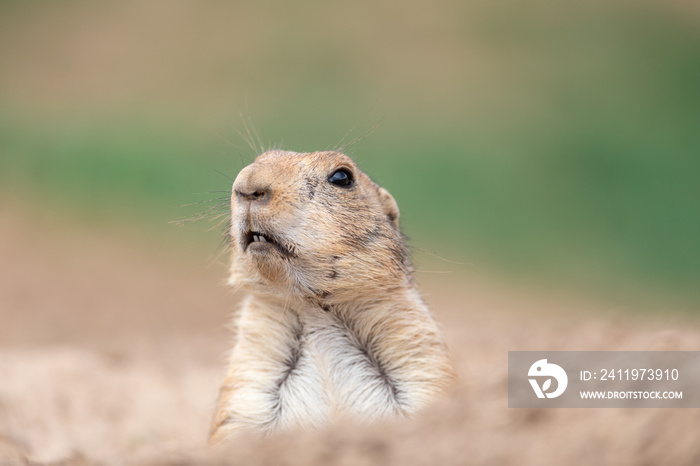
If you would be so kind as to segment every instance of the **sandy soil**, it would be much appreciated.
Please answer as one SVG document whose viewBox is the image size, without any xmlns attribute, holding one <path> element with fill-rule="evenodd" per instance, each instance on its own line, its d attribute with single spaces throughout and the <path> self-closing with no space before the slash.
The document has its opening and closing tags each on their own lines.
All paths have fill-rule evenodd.
<svg viewBox="0 0 700 466">
<path fill-rule="evenodd" d="M 507 350 L 556 350 L 673 349 L 700 349 L 700 322 L 682 316 L 632 319 L 628 313 L 612 313 L 603 305 L 519 290 L 467 275 L 420 274 L 427 298 L 445 329 L 462 381 L 446 401 L 434 405 L 420 419 L 366 428 L 342 422 L 323 432 L 292 433 L 269 439 L 241 439 L 222 452 L 208 452 L 204 446 L 230 336 L 225 327 L 238 298 L 222 286 L 223 267 L 206 268 L 206 260 L 168 246 L 128 240 L 102 227 L 88 229 L 64 225 L 55 217 L 34 213 L 30 215 L 4 204 L 0 210 L 0 464 L 344 464 L 689 464 L 700 464 L 700 411 L 691 409 L 520 410 L 507 408 Z"/>
</svg>

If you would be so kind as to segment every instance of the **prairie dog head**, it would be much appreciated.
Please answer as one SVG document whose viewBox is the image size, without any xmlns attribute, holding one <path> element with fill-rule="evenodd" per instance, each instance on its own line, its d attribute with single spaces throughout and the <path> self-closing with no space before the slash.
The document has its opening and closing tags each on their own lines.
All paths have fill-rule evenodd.
<svg viewBox="0 0 700 466">
<path fill-rule="evenodd" d="M 403 285 L 410 274 L 410 266 L 399 226 L 399 211 L 396 202 L 388 192 L 371 181 L 348 156 L 338 152 L 299 153 L 283 151 L 268 151 L 259 156 L 239 173 L 233 184 L 231 203 L 232 214 L 230 235 L 233 254 L 230 283 L 255 291 L 285 297 L 290 295 L 305 299 L 341 300 L 348 295 L 356 296 L 370 290 L 385 289 Z"/>
</svg>

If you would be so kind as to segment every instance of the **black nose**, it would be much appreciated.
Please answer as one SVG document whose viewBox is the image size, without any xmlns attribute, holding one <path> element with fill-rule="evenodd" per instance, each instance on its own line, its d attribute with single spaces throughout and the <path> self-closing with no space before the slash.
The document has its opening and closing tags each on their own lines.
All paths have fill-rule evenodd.
<svg viewBox="0 0 700 466">
<path fill-rule="evenodd" d="M 236 195 L 239 199 L 247 201 L 262 201 L 266 200 L 269 196 L 269 189 L 264 188 L 262 189 L 256 189 L 249 192 L 244 191 L 236 189 L 235 192 Z"/>
</svg>

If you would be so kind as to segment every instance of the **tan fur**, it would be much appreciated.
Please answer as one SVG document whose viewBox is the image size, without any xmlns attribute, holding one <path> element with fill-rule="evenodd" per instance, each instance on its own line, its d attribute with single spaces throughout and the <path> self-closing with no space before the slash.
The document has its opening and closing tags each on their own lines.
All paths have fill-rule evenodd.
<svg viewBox="0 0 700 466">
<path fill-rule="evenodd" d="M 413 414 L 445 391 L 455 377 L 442 335 L 414 285 L 410 261 L 399 228 L 399 209 L 393 197 L 363 174 L 349 157 L 337 152 L 300 153 L 273 151 L 264 153 L 240 172 L 234 183 L 231 202 L 232 218 L 230 231 L 232 255 L 230 283 L 248 292 L 236 322 L 236 340 L 216 410 L 210 440 L 213 444 L 245 430 L 266 434 L 293 427 L 320 427 L 341 414 L 369 421 Z M 343 166 L 355 178 L 351 187 L 339 187 L 329 182 L 330 175 Z M 248 246 L 249 231 L 261 232 L 279 245 L 254 243 Z"/>
</svg>

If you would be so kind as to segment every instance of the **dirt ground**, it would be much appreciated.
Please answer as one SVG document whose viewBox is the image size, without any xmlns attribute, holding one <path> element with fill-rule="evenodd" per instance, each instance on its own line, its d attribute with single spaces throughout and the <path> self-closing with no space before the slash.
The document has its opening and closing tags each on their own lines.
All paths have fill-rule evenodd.
<svg viewBox="0 0 700 466">
<path fill-rule="evenodd" d="M 425 294 L 446 333 L 462 381 L 448 399 L 431 407 L 419 419 L 369 427 L 340 423 L 322 432 L 297 432 L 266 439 L 240 439 L 223 451 L 207 451 L 205 441 L 230 338 L 226 324 L 239 299 L 222 285 L 224 270 L 222 266 L 206 267 L 207 259 L 168 245 L 126 239 L 124 234 L 102 227 L 82 228 L 65 224 L 56 216 L 25 212 L 5 202 L 0 209 L 0 464 L 300 464 L 304 465 L 421 464 L 580 464 L 603 465 L 700 464 L 700 409 L 568 409 L 528 410 L 507 408 L 507 350 L 603 350 L 700 349 L 700 322 L 680 315 L 640 319 L 606 309 L 603 304 L 506 287 L 468 274 L 418 274 Z"/>
</svg>

